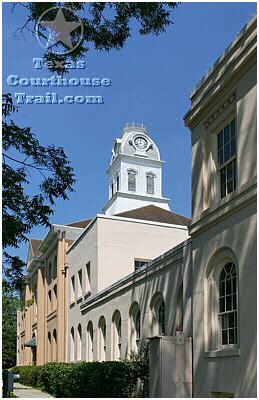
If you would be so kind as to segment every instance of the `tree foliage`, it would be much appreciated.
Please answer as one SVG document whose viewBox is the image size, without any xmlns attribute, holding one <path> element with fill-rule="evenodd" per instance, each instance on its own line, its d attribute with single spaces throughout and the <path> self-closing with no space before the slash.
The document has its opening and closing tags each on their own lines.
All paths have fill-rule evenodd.
<svg viewBox="0 0 259 400">
<path fill-rule="evenodd" d="M 72 53 L 64 55 L 57 55 L 47 51 L 45 53 L 45 61 L 76 61 L 84 56 L 91 46 L 100 51 L 121 50 L 125 44 L 127 39 L 131 37 L 133 24 L 131 22 L 135 21 L 140 35 L 146 35 L 151 34 L 158 35 L 164 32 L 169 25 L 172 24 L 171 15 L 173 10 L 180 4 L 176 2 L 74 2 L 64 2 L 62 6 L 73 10 L 73 14 L 67 13 L 66 18 L 69 22 L 80 17 L 83 25 L 83 31 L 81 43 Z M 22 27 L 18 28 L 18 31 L 22 32 L 26 29 L 36 36 L 36 29 L 38 21 L 44 12 L 54 7 L 59 7 L 61 3 L 57 2 L 30 2 L 26 3 L 15 3 L 14 8 L 18 4 L 27 9 L 27 19 Z M 63 73 L 62 67 L 52 66 L 48 66 L 51 71 L 56 72 Z M 72 38 L 76 39 L 79 34 L 77 30 L 71 33 Z"/>
<path fill-rule="evenodd" d="M 5 281 L 3 281 L 2 290 L 2 367 L 6 369 L 13 367 L 16 363 L 16 348 L 17 328 L 16 323 L 17 319 L 16 317 L 17 313 L 17 309 L 19 306 L 19 299 L 14 295 Z"/>
<path fill-rule="evenodd" d="M 10 117 L 17 109 L 12 103 L 11 94 L 5 94 L 3 98 L 3 162 L 2 171 L 3 193 L 3 235 L 2 240 L 4 252 L 4 262 L 3 266 L 5 278 L 16 289 L 21 288 L 24 264 L 18 256 L 12 256 L 8 250 L 18 248 L 20 243 L 27 240 L 27 236 L 34 226 L 49 226 L 49 219 L 53 212 L 53 207 L 57 198 L 68 199 L 68 193 L 73 191 L 74 176 L 72 168 L 63 148 L 52 145 L 42 146 L 29 127 L 19 128 Z M 32 190 L 32 183 L 37 182 L 36 188 Z M 33 190 L 37 193 L 32 194 Z"/>
</svg>

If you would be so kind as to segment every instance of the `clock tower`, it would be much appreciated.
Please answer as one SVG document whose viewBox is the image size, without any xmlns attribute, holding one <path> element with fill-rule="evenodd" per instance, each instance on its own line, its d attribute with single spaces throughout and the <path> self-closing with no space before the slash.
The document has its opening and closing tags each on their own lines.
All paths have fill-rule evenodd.
<svg viewBox="0 0 259 400">
<path fill-rule="evenodd" d="M 127 211 L 150 205 L 154 205 L 170 211 L 169 203 L 169 199 L 162 197 L 162 166 L 164 162 L 160 160 L 160 153 L 155 143 L 148 135 L 146 129 L 143 125 L 133 123 L 127 124 L 123 130 L 123 135 L 121 139 L 115 139 L 113 143 L 111 162 L 107 172 L 109 179 L 109 199 L 102 211 L 107 215 L 115 215 Z"/>
</svg>

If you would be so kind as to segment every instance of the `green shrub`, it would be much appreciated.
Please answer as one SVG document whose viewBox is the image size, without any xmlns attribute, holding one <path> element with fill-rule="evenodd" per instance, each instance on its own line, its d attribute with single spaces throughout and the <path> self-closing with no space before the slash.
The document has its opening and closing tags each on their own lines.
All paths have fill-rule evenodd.
<svg viewBox="0 0 259 400">
<path fill-rule="evenodd" d="M 141 397 L 149 395 L 144 384 L 148 382 L 148 368 L 147 360 L 141 359 L 137 359 L 130 361 L 85 362 L 69 363 L 50 363 L 40 366 L 31 366 L 13 367 L 12 372 L 20 374 L 19 382 L 25 385 L 34 387 L 47 392 L 55 397 L 71 398 L 104 397 L 133 397 L 135 387 L 139 379 L 143 382 L 142 386 Z"/>
</svg>

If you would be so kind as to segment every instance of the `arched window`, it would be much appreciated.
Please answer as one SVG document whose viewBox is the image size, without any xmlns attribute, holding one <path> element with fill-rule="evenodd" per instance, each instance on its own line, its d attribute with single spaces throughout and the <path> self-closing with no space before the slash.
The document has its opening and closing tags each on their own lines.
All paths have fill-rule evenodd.
<svg viewBox="0 0 259 400">
<path fill-rule="evenodd" d="M 116 310 L 113 315 L 112 321 L 113 323 L 113 360 L 119 360 L 121 357 L 121 316 L 119 311 L 117 310 Z"/>
<path fill-rule="evenodd" d="M 105 361 L 106 359 L 106 322 L 104 316 L 100 317 L 98 326 L 99 330 L 99 344 L 98 357 L 100 361 Z"/>
<path fill-rule="evenodd" d="M 93 361 L 93 325 L 91 321 L 88 323 L 87 330 L 87 361 Z"/>
<path fill-rule="evenodd" d="M 57 353 L 57 333 L 55 328 L 53 331 L 53 342 L 52 357 L 53 362 L 57 362 L 58 358 Z"/>
<path fill-rule="evenodd" d="M 47 349 L 48 357 L 47 356 L 48 362 L 50 362 L 52 361 L 52 345 L 51 334 L 52 333 L 48 332 L 48 345 Z"/>
<path fill-rule="evenodd" d="M 154 194 L 155 175 L 151 172 L 146 174 L 147 194 Z"/>
<path fill-rule="evenodd" d="M 176 301 L 176 308 L 175 325 L 175 330 L 178 331 L 182 331 L 183 329 L 183 285 L 182 283 L 180 287 L 178 290 Z"/>
<path fill-rule="evenodd" d="M 57 307 L 57 285 L 55 284 L 53 288 L 54 297 L 53 300 L 53 309 L 55 310 Z"/>
<path fill-rule="evenodd" d="M 204 319 L 205 327 L 205 350 L 210 351 L 232 348 L 238 346 L 238 333 L 239 329 L 238 318 L 238 269 L 236 256 L 230 248 L 222 248 L 215 253 L 211 259 L 206 270 L 205 299 Z"/>
<path fill-rule="evenodd" d="M 71 327 L 70 336 L 70 361 L 74 361 L 75 359 L 75 342 L 74 333 L 74 329 L 75 328 Z"/>
<path fill-rule="evenodd" d="M 139 349 L 141 333 L 141 317 L 140 310 L 139 306 L 137 302 L 134 302 L 131 307 L 130 310 L 130 338 L 129 336 L 130 342 L 130 348 L 132 352 L 137 352 Z"/>
<path fill-rule="evenodd" d="M 136 171 L 132 169 L 128 170 L 128 191 L 134 191 L 135 193 L 136 189 Z"/>
<path fill-rule="evenodd" d="M 225 346 L 237 344 L 237 277 L 236 268 L 234 263 L 230 262 L 225 264 L 220 274 L 219 281 L 219 318 L 221 334 L 221 345 Z"/>
<path fill-rule="evenodd" d="M 112 180 L 111 187 L 111 196 L 115 195 L 114 194 L 114 183 Z"/>
<path fill-rule="evenodd" d="M 159 334 L 161 335 L 165 335 L 165 303 L 163 302 L 162 301 L 158 308 L 158 314 L 159 330 Z"/>
<path fill-rule="evenodd" d="M 116 179 L 116 190 L 119 191 L 120 189 L 120 183 L 119 174 L 117 174 Z"/>
<path fill-rule="evenodd" d="M 57 276 L 57 257 L 56 255 L 54 259 L 53 274 L 53 278 L 54 280 Z"/>
<path fill-rule="evenodd" d="M 50 262 L 48 267 L 48 271 L 47 276 L 48 282 L 51 282 L 52 276 L 52 263 Z"/>
<path fill-rule="evenodd" d="M 152 298 L 150 306 L 151 308 L 151 335 L 155 336 L 158 335 L 165 335 L 166 333 L 166 308 L 162 293 L 156 293 Z"/>
<path fill-rule="evenodd" d="M 48 293 L 48 312 L 49 314 L 52 310 L 52 299 L 51 290 L 49 290 Z"/>
<path fill-rule="evenodd" d="M 79 362 L 82 358 L 82 329 L 81 324 L 79 324 L 77 330 L 77 359 Z"/>
</svg>

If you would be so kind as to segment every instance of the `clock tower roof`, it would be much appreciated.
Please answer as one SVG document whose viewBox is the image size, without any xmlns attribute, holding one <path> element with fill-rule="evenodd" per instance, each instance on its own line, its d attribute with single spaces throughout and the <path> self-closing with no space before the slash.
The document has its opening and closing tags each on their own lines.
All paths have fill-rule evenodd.
<svg viewBox="0 0 259 400">
<path fill-rule="evenodd" d="M 142 124 L 131 123 L 129 124 L 127 123 L 123 130 L 123 135 L 121 139 L 115 139 L 113 143 L 111 165 L 119 154 L 138 157 L 160 161 L 160 154 L 158 148 L 154 142 L 147 133 L 146 127 Z"/>
</svg>

